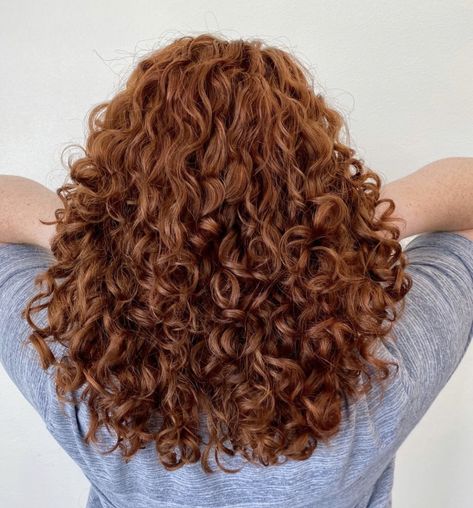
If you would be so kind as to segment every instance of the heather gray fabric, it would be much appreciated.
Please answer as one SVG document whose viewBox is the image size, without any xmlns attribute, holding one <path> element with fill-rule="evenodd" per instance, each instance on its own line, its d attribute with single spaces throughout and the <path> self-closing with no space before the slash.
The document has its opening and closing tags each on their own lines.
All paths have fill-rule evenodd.
<svg viewBox="0 0 473 508">
<path fill-rule="evenodd" d="M 51 375 L 41 371 L 32 347 L 21 348 L 20 343 L 28 334 L 28 325 L 20 316 L 20 310 L 34 290 L 34 276 L 51 262 L 52 254 L 43 248 L 24 244 L 0 244 L 0 357 L 6 371 L 23 395 L 38 412 L 50 433 L 82 470 L 92 484 L 87 508 L 112 507 L 142 508 L 167 507 L 257 507 L 378 508 L 390 506 L 396 451 L 425 413 L 457 367 L 471 341 L 473 313 L 473 242 L 455 233 L 439 232 L 415 237 L 406 248 L 410 264 L 408 270 L 413 275 L 414 285 L 407 297 L 405 313 L 395 326 L 396 343 L 379 346 L 379 355 L 399 362 L 401 368 L 381 400 L 378 387 L 352 407 L 344 405 L 342 428 L 330 445 L 320 445 L 309 460 L 265 468 L 247 464 L 239 474 L 229 475 L 219 471 L 207 477 L 198 463 L 170 473 L 158 464 L 153 446 L 146 447 L 127 464 L 123 463 L 118 452 L 105 456 L 81 443 L 88 421 L 84 407 L 66 406 L 66 415 L 62 414 L 55 398 Z M 112 437 L 103 430 L 98 434 L 105 442 L 104 449 L 112 444 Z M 239 458 L 223 462 L 231 467 L 242 463 Z M 45 318 L 44 312 L 35 321 L 40 324 Z"/>
</svg>

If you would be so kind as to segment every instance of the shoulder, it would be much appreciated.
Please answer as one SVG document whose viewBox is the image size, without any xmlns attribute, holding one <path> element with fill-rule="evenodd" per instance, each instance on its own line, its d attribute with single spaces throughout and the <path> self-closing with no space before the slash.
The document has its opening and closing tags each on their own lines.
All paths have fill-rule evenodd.
<svg viewBox="0 0 473 508">
<path fill-rule="evenodd" d="M 453 232 L 436 232 L 418 236 L 411 240 L 405 248 L 407 259 L 407 271 L 412 277 L 413 284 L 405 299 L 405 306 L 399 319 L 394 328 L 396 347 L 406 369 L 406 389 L 411 399 L 411 413 L 413 418 L 424 413 L 455 371 L 471 342 L 473 319 L 473 242 L 466 237 Z"/>
<path fill-rule="evenodd" d="M 23 270 L 47 265 L 53 261 L 54 257 L 51 251 L 42 246 L 32 244 L 12 243 L 6 243 L 0 242 L 0 281 L 13 273 L 19 273 Z"/>
<path fill-rule="evenodd" d="M 52 252 L 43 247 L 29 244 L 0 243 L 0 362 L 13 382 L 24 396 L 40 414 L 44 418 L 46 417 L 49 395 L 49 373 L 43 371 L 36 353 L 31 344 L 27 342 L 30 331 L 29 325 L 21 314 L 28 300 L 37 292 L 36 285 L 36 276 L 45 270 L 54 259 Z M 44 310 L 39 315 L 40 322 L 46 322 L 47 316 Z"/>
<path fill-rule="evenodd" d="M 406 254 L 410 271 L 425 275 L 419 278 L 419 284 L 428 282 L 428 276 L 452 280 L 463 292 L 465 297 L 473 296 L 471 291 L 473 283 L 473 240 L 458 232 L 435 232 L 417 236 L 408 243 L 404 250 Z M 438 287 L 437 291 L 444 292 L 447 288 Z"/>
</svg>

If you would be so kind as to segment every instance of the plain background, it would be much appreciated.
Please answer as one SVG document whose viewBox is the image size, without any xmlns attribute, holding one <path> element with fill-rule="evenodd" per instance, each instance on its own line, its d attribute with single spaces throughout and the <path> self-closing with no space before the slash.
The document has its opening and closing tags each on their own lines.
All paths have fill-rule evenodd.
<svg viewBox="0 0 473 508">
<path fill-rule="evenodd" d="M 84 142 L 86 115 L 93 105 L 112 96 L 122 85 L 137 58 L 178 36 L 210 32 L 234 38 L 259 38 L 290 51 L 310 68 L 319 89 L 346 116 L 353 145 L 368 165 L 377 170 L 385 181 L 396 179 L 439 157 L 473 155 L 473 4 L 472 0 L 429 1 L 277 1 L 119 1 L 99 2 L 2 0 L 0 14 L 1 69 L 0 92 L 0 173 L 24 175 L 55 189 L 64 181 L 65 172 L 59 161 L 60 152 L 67 144 Z M 471 506 L 473 461 L 473 352 L 472 348 L 424 418 L 404 443 L 397 456 L 393 499 L 395 508 L 466 508 Z M 85 507 L 89 484 L 80 470 L 51 437 L 36 414 L 1 369 L 0 374 L 1 405 L 0 418 L 0 506 L 48 508 Z"/>
</svg>

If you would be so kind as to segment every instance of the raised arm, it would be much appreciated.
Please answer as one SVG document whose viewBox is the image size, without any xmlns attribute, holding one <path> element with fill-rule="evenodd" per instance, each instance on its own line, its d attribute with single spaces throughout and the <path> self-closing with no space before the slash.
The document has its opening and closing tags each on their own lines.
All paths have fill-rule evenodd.
<svg viewBox="0 0 473 508">
<path fill-rule="evenodd" d="M 46 248 L 50 248 L 50 240 L 54 232 L 54 225 L 43 225 L 39 220 L 51 221 L 55 219 L 54 210 L 63 206 L 61 201 L 57 194 L 46 187 L 35 181 L 25 177 L 10 175 L 0 175 L 0 242 L 9 243 L 25 243 L 41 245 Z"/>
<path fill-rule="evenodd" d="M 407 176 L 384 185 L 381 190 L 381 198 L 392 198 L 396 206 L 393 216 L 401 217 L 406 223 L 397 223 L 401 231 L 401 239 L 418 234 L 437 231 L 456 231 L 473 238 L 473 225 L 473 157 L 451 157 L 438 160 L 424 166 Z M 384 203 L 378 207 L 380 213 L 385 207 Z"/>
</svg>

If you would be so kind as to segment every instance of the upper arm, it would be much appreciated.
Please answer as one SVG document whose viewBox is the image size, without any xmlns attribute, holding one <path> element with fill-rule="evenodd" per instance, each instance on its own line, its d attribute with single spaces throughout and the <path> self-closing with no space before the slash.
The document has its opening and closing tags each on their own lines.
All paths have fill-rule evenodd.
<svg viewBox="0 0 473 508">
<path fill-rule="evenodd" d="M 40 221 L 50 222 L 55 220 L 56 209 L 62 208 L 62 202 L 57 193 L 36 181 L 29 178 L 15 175 L 0 175 L 0 242 L 6 242 L 22 244 L 34 244 L 50 250 L 50 242 L 56 231 L 56 224 L 44 224 Z"/>
<path fill-rule="evenodd" d="M 27 301 L 36 292 L 34 278 L 41 271 L 45 270 L 52 256 L 45 248 L 27 244 L 8 244 L 0 243 L 0 361 L 8 375 L 19 390 L 45 421 L 47 421 L 48 411 L 54 393 L 53 380 L 51 370 L 46 371 L 42 369 L 39 357 L 34 347 L 27 340 L 31 330 L 26 320 L 22 318 L 21 313 Z M 44 325 L 45 313 L 40 311 L 35 317 L 34 323 Z"/>
</svg>

